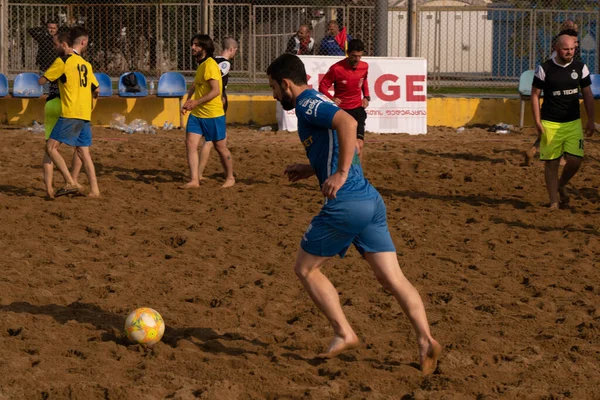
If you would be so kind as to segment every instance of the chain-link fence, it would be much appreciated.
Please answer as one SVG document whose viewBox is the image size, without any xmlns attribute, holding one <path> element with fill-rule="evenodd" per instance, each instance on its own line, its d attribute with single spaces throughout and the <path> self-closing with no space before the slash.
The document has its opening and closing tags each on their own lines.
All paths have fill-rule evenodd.
<svg viewBox="0 0 600 400">
<path fill-rule="evenodd" d="M 87 56 L 96 70 L 105 72 L 114 77 L 126 71 L 136 70 L 153 77 L 167 71 L 178 71 L 191 76 L 196 68 L 188 42 L 195 33 L 208 32 L 217 42 L 230 35 L 239 41 L 239 51 L 235 58 L 231 81 L 239 83 L 264 83 L 264 72 L 271 60 L 285 51 L 288 42 L 302 24 L 310 25 L 318 54 L 320 42 L 327 33 L 327 21 L 336 20 L 347 29 L 349 35 L 364 40 L 369 55 L 375 54 L 377 29 L 383 22 L 387 27 L 387 37 L 383 38 L 388 57 L 408 57 L 410 40 L 416 44 L 412 56 L 427 58 L 430 84 L 436 86 L 491 86 L 514 85 L 522 72 L 531 68 L 550 56 L 552 40 L 566 20 L 573 20 L 578 27 L 581 58 L 594 73 L 598 71 L 600 43 L 597 36 L 600 13 L 597 1 L 573 0 L 507 0 L 500 3 L 489 0 L 390 0 L 387 4 L 387 21 L 376 20 L 376 0 L 279 0 L 256 0 L 251 3 L 223 3 L 207 0 L 196 3 L 184 3 L 169 1 L 132 1 L 114 2 L 107 0 L 103 3 L 62 0 L 40 0 L 34 3 L 27 0 L 0 0 L 0 70 L 11 75 L 25 71 L 39 71 L 36 56 L 39 51 L 39 42 L 31 32 L 32 28 L 44 29 L 47 21 L 57 22 L 60 26 L 83 25 L 90 31 L 90 46 Z"/>
</svg>

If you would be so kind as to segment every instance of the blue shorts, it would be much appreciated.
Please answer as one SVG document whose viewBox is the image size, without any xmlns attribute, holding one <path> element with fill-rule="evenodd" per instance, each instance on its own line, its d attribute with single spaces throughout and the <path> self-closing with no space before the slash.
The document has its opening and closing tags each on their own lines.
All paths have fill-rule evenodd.
<svg viewBox="0 0 600 400">
<path fill-rule="evenodd" d="M 50 135 L 50 138 L 73 147 L 89 147 L 92 143 L 92 134 L 90 121 L 87 121 L 79 119 L 59 117 Z"/>
<path fill-rule="evenodd" d="M 204 136 L 205 140 L 209 142 L 222 140 L 226 138 L 226 121 L 225 116 L 222 116 L 214 118 L 200 118 L 193 115 L 190 115 L 187 122 L 186 132 L 198 134 Z"/>
<path fill-rule="evenodd" d="M 395 252 L 395 248 L 388 229 L 386 215 L 386 208 L 382 198 L 378 196 L 372 199 L 359 201 L 344 201 L 328 200 L 318 215 L 313 218 L 305 233 L 301 242 L 302 249 L 308 253 L 319 256 L 331 257 L 337 254 L 343 257 L 352 243 L 363 256 L 365 252 Z"/>
</svg>

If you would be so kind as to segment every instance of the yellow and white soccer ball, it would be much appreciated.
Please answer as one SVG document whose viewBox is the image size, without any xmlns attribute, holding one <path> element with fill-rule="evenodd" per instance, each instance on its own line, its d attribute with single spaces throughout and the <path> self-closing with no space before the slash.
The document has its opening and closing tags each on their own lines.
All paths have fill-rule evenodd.
<svg viewBox="0 0 600 400">
<path fill-rule="evenodd" d="M 129 340 L 135 343 L 151 346 L 159 342 L 164 334 L 165 327 L 164 320 L 158 312 L 150 308 L 138 308 L 131 313 L 127 318 L 125 324 L 125 330 Z"/>
</svg>

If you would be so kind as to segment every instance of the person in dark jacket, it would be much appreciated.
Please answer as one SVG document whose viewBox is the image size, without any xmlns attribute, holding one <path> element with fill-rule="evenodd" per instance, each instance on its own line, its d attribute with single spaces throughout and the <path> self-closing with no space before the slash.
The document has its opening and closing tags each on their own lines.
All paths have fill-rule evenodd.
<svg viewBox="0 0 600 400">
<path fill-rule="evenodd" d="M 290 38 L 287 44 L 286 49 L 286 53 L 298 55 L 314 55 L 314 40 L 311 36 L 311 28 L 307 25 L 301 25 L 298 30 L 296 34 Z"/>
<path fill-rule="evenodd" d="M 53 21 L 48 21 L 45 28 L 41 27 L 29 28 L 27 31 L 32 38 L 38 43 L 38 49 L 36 59 L 36 63 L 42 73 L 46 71 L 54 61 L 56 57 L 54 39 L 58 33 L 58 24 Z"/>
<path fill-rule="evenodd" d="M 340 30 L 339 23 L 335 20 L 331 20 L 328 25 L 328 34 L 321 40 L 319 51 L 319 55 L 340 56 L 346 56 L 347 43 L 353 38 L 349 35 L 348 35 L 345 27 Z"/>
</svg>

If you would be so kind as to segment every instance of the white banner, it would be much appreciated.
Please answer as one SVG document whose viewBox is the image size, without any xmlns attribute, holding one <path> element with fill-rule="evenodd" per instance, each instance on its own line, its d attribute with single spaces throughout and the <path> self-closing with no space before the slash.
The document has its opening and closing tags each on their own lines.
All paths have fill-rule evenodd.
<svg viewBox="0 0 600 400">
<path fill-rule="evenodd" d="M 367 110 L 366 131 L 378 133 L 398 133 L 423 134 L 427 132 L 427 67 L 425 59 L 415 58 L 391 58 L 363 57 L 361 60 L 369 64 L 368 83 L 371 100 Z M 306 69 L 309 86 L 318 90 L 318 84 L 331 65 L 342 59 L 341 57 L 325 56 L 300 56 Z M 297 131 L 297 120 L 294 110 L 284 111 L 278 101 L 276 111 L 279 130 Z M 333 87 L 329 90 L 333 95 Z"/>
</svg>

